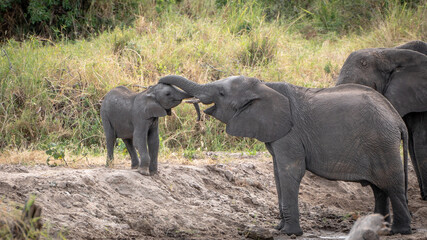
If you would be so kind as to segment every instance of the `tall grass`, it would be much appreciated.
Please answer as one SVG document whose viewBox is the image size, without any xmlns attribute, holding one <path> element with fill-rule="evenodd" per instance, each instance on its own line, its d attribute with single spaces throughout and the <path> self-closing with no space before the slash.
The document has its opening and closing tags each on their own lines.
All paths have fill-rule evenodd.
<svg viewBox="0 0 427 240">
<path fill-rule="evenodd" d="M 266 81 L 284 81 L 307 87 L 326 87 L 333 86 L 342 64 L 348 55 L 354 50 L 369 47 L 391 47 L 414 39 L 427 41 L 427 1 L 420 1 L 415 5 L 389 1 L 380 9 L 376 3 L 367 1 L 373 6 L 365 16 L 368 21 L 361 18 L 359 27 L 351 26 L 351 16 L 342 11 L 339 1 L 308 1 L 286 17 L 272 14 L 271 8 L 266 8 L 265 1 L 198 1 L 184 0 L 177 4 L 167 1 L 151 10 L 145 8 L 142 15 L 134 15 L 132 22 L 85 39 L 73 40 L 67 38 L 53 40 L 32 36 L 21 42 L 9 40 L 1 44 L 0 70 L 0 150 L 14 148 L 47 149 L 50 143 L 59 144 L 75 152 L 88 151 L 95 153 L 104 152 L 104 137 L 99 113 L 100 101 L 109 90 L 118 85 L 124 85 L 136 91 L 142 91 L 140 87 L 155 84 L 160 77 L 169 74 L 178 74 L 200 83 L 214 81 L 227 76 L 241 74 L 256 77 Z M 263 145 L 255 140 L 232 137 L 224 133 L 225 125 L 205 115 L 203 122 L 195 122 L 194 111 L 191 105 L 183 104 L 174 109 L 174 115 L 160 119 L 161 148 L 171 151 L 179 149 L 201 150 L 264 151 Z"/>
</svg>

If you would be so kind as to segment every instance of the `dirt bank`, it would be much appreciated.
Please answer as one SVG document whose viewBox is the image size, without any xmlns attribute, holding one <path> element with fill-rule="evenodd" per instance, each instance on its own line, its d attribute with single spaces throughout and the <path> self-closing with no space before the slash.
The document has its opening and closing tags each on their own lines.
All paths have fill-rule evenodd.
<svg viewBox="0 0 427 240">
<path fill-rule="evenodd" d="M 189 239 L 244 239 L 246 234 L 264 236 L 271 234 L 277 239 L 289 239 L 271 229 L 279 222 L 278 215 L 277 198 L 273 175 L 273 167 L 270 159 L 262 156 L 254 157 L 236 155 L 229 157 L 227 163 L 217 164 L 200 164 L 186 165 L 170 163 L 160 163 L 160 175 L 151 177 L 143 176 L 125 166 L 117 166 L 113 170 L 98 166 L 93 168 L 79 169 L 59 167 L 11 165 L 0 165 L 0 193 L 5 203 L 12 201 L 23 203 L 30 193 L 37 195 L 37 203 L 43 207 L 43 220 L 51 225 L 51 233 L 56 235 L 60 231 L 66 235 L 68 239 L 166 239 L 170 238 Z M 369 214 L 373 207 L 373 195 L 370 189 L 359 184 L 334 181 L 329 181 L 307 173 L 303 180 L 301 187 L 299 204 L 304 235 L 296 239 L 313 239 L 324 237 L 334 240 L 347 234 L 357 216 Z M 381 239 L 427 239 L 427 203 L 420 200 L 417 184 L 412 167 L 410 169 L 409 204 L 413 217 L 414 234 L 409 236 L 389 236 Z M 260 227 L 249 233 L 244 230 L 255 226 Z"/>
</svg>

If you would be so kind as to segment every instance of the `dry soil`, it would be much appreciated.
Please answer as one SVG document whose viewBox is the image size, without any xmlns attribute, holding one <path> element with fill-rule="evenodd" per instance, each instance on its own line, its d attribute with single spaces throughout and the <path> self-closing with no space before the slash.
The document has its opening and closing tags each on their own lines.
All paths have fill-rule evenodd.
<svg viewBox="0 0 427 240">
<path fill-rule="evenodd" d="M 295 237 L 282 235 L 272 228 L 279 222 L 276 190 L 273 175 L 273 165 L 270 159 L 262 155 L 250 156 L 243 154 L 227 155 L 227 163 L 207 164 L 196 159 L 190 164 L 169 163 L 165 160 L 159 165 L 160 173 L 152 177 L 143 176 L 130 169 L 130 163 L 112 168 L 106 168 L 100 165 L 77 169 L 66 167 L 49 167 L 45 165 L 34 165 L 6 164 L 0 165 L 0 193 L 2 204 L 23 203 L 31 193 L 37 196 L 36 203 L 43 207 L 42 218 L 52 236 L 58 237 L 60 232 L 69 239 L 233 239 L 258 238 L 290 239 Z M 307 172 L 300 187 L 299 204 L 301 224 L 305 234 L 295 239 L 342 239 L 349 231 L 358 216 L 370 214 L 374 204 L 371 188 L 355 183 L 326 180 Z M 413 216 L 412 226 L 415 234 L 404 236 L 398 235 L 381 237 L 381 239 L 427 239 L 427 202 L 421 200 L 415 176 L 410 166 L 409 206 Z M 207 153 L 203 158 L 217 159 L 225 157 L 223 153 Z"/>
</svg>

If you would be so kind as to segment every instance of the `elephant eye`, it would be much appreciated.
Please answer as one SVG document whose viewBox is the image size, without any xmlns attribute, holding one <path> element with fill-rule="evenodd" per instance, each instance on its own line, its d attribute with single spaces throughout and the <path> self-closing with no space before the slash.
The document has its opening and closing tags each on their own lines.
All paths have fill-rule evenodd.
<svg viewBox="0 0 427 240">
<path fill-rule="evenodd" d="M 219 92 L 220 96 L 224 96 L 224 93 L 221 91 Z"/>
<path fill-rule="evenodd" d="M 172 93 L 168 92 L 167 91 L 166 96 L 170 96 L 171 94 Z"/>
</svg>

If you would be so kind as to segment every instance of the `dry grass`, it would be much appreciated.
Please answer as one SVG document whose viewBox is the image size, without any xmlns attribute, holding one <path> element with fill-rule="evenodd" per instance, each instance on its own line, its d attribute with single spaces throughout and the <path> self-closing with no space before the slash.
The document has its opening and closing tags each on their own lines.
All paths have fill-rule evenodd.
<svg viewBox="0 0 427 240">
<path fill-rule="evenodd" d="M 117 28 L 90 39 L 53 42 L 35 37 L 23 42 L 9 41 L 1 46 L 9 58 L 0 56 L 0 149 L 26 153 L 26 149 L 45 150 L 53 143 L 66 147 L 66 158 L 72 156 L 79 162 L 87 161 L 77 156 L 104 154 L 104 138 L 99 115 L 99 102 L 109 90 L 119 85 L 125 85 L 139 92 L 140 87 L 155 84 L 160 77 L 169 74 L 179 74 L 199 83 L 205 83 L 232 75 L 244 75 L 257 77 L 265 81 L 286 81 L 293 84 L 309 87 L 332 87 L 344 61 L 352 51 L 363 48 L 395 46 L 414 39 L 427 41 L 427 3 L 420 3 L 417 8 L 390 4 L 386 16 L 380 15 L 369 25 L 357 33 L 348 32 L 345 36 L 334 32 L 322 33 L 310 28 L 312 32 L 300 31 L 297 26 L 302 22 L 310 27 L 310 19 L 302 17 L 294 21 L 267 21 L 253 2 L 240 9 L 227 4 L 222 10 L 211 10 L 215 1 L 207 1 L 193 5 L 184 0 L 179 13 L 171 12 L 162 16 L 139 16 L 131 28 Z M 179 151 L 190 153 L 200 151 L 265 151 L 263 144 L 253 140 L 232 137 L 224 133 L 224 125 L 209 117 L 203 122 L 195 124 L 193 107 L 182 104 L 174 109 L 174 115 L 160 120 L 161 151 L 163 155 Z M 18 159 L 11 162 L 25 162 Z M 199 15 L 191 15 L 195 10 Z M 47 156 L 43 156 L 42 161 L 46 161 Z"/>
</svg>

